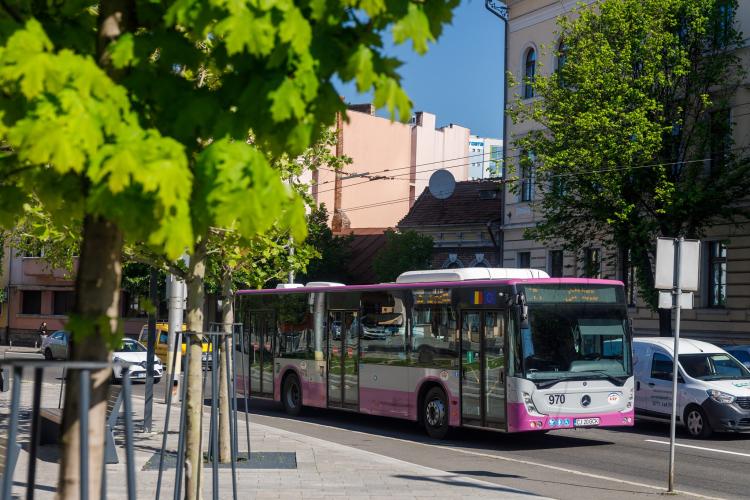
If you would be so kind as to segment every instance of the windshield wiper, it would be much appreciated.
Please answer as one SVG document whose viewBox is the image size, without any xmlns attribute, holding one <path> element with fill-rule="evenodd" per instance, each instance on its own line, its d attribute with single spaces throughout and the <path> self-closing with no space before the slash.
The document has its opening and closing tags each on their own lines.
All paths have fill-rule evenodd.
<svg viewBox="0 0 750 500">
<path fill-rule="evenodd" d="M 563 377 L 542 382 L 534 382 L 538 389 L 543 389 L 548 388 L 553 386 L 560 382 L 571 381 L 578 381 L 591 380 L 593 377 L 589 375 L 580 375 L 569 377 Z M 622 377 L 618 377 L 599 370 L 588 370 L 580 373 L 594 373 L 599 376 L 598 378 L 606 379 L 607 380 L 614 385 L 622 386 L 627 378 L 627 376 Z"/>
</svg>

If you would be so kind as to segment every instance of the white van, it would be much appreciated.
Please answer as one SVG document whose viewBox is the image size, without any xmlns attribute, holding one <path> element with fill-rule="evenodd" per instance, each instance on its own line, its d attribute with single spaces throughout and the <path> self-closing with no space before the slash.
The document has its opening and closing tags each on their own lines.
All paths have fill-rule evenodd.
<svg viewBox="0 0 750 500">
<path fill-rule="evenodd" d="M 692 437 L 708 438 L 713 431 L 750 432 L 750 370 L 722 349 L 706 342 L 684 339 L 680 339 L 677 410 L 677 421 L 685 427 Z M 671 417 L 673 351 L 674 339 L 670 338 L 634 338 L 633 345 L 633 364 L 636 383 L 635 400 L 636 418 L 669 421 Z"/>
</svg>

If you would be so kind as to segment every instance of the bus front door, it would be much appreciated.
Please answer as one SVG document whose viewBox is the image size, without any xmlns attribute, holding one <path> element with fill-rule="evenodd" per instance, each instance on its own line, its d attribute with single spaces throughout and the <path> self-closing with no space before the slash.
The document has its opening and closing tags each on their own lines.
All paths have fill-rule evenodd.
<svg viewBox="0 0 750 500">
<path fill-rule="evenodd" d="M 251 374 L 250 387 L 251 392 L 254 396 L 273 397 L 273 347 L 274 333 L 276 327 L 274 313 L 270 311 L 259 311 L 252 314 L 251 319 L 250 352 L 250 370 Z"/>
<path fill-rule="evenodd" d="M 328 402 L 328 407 L 359 409 L 359 375 L 358 371 L 359 357 L 359 332 L 358 311 L 330 311 L 328 321 L 328 380 L 327 384 Z"/>
<path fill-rule="evenodd" d="M 504 316 L 502 311 L 477 311 L 462 312 L 461 346 L 461 395 L 462 423 L 469 425 L 497 428 L 505 428 L 505 417 L 504 352 Z"/>
</svg>

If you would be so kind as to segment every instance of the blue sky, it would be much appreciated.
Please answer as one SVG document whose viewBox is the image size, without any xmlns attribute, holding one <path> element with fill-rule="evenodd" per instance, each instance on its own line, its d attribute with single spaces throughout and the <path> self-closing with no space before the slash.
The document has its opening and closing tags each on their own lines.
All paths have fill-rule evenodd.
<svg viewBox="0 0 750 500">
<path fill-rule="evenodd" d="M 483 0 L 464 0 L 454 13 L 452 25 L 446 27 L 441 37 L 423 57 L 411 51 L 411 43 L 395 47 L 390 42 L 386 47 L 387 53 L 405 61 L 400 69 L 403 86 L 412 100 L 415 111 L 426 111 L 436 114 L 438 126 L 454 123 L 470 128 L 473 134 L 502 138 L 502 120 L 503 22 L 485 9 Z M 339 84 L 339 90 L 348 102 L 357 103 L 370 102 L 371 96 L 358 94 L 353 84 Z"/>
</svg>

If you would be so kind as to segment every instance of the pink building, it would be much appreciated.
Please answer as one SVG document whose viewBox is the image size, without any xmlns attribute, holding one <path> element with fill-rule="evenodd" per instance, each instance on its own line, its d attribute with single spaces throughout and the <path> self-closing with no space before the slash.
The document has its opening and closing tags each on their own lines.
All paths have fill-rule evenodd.
<svg viewBox="0 0 750 500">
<path fill-rule="evenodd" d="M 313 174 L 313 196 L 317 203 L 324 203 L 333 219 L 336 208 L 340 207 L 343 232 L 348 228 L 393 228 L 408 212 L 418 194 L 424 190 L 433 171 L 443 168 L 449 169 L 458 181 L 468 180 L 468 149 L 469 129 L 454 125 L 436 128 L 436 115 L 419 111 L 408 125 L 374 115 L 374 108 L 370 105 L 350 106 L 347 121 L 343 121 L 339 135 L 339 153 L 352 158 L 353 162 L 340 174 L 340 198 L 337 203 L 336 172 L 322 169 Z"/>
<path fill-rule="evenodd" d="M 38 334 L 42 323 L 46 323 L 48 333 L 64 328 L 68 314 L 72 311 L 74 300 L 74 277 L 59 269 L 51 269 L 43 257 L 23 255 L 10 248 L 5 248 L 2 277 L 5 293 L 5 303 L 0 304 L 2 311 L 0 318 L 0 342 L 7 344 L 12 340 L 16 344 L 34 345 L 38 338 Z M 136 334 L 146 322 L 146 317 L 124 318 L 125 333 Z"/>
</svg>

